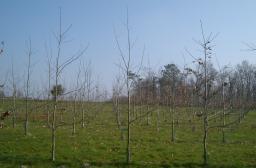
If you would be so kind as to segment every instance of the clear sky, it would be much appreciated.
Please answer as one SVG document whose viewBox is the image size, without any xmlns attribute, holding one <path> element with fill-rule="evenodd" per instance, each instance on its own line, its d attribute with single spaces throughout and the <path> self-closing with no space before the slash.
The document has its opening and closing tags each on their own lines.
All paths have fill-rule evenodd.
<svg viewBox="0 0 256 168">
<path fill-rule="evenodd" d="M 200 39 L 200 20 L 203 20 L 206 33 L 220 33 L 215 41 L 215 53 L 221 65 L 229 64 L 234 65 L 245 59 L 252 63 L 256 63 L 256 54 L 247 51 L 244 42 L 252 43 L 256 43 L 256 0 L 250 0 L 184 0 L 89 0 L 1 0 L 0 5 L 0 41 L 5 41 L 5 52 L 3 57 L 0 57 L 0 73 L 2 80 L 10 69 L 12 57 L 15 65 L 15 71 L 20 77 L 20 81 L 24 80 L 24 75 L 27 60 L 26 53 L 27 46 L 26 41 L 30 38 L 32 42 L 32 47 L 33 51 L 32 60 L 33 65 L 32 81 L 38 85 L 46 83 L 47 76 L 46 55 L 45 45 L 51 46 L 53 53 L 56 53 L 56 41 L 53 35 L 57 32 L 58 28 L 59 7 L 62 7 L 63 28 L 72 23 L 72 27 L 67 37 L 70 41 L 63 46 L 63 60 L 83 46 L 90 44 L 88 49 L 82 59 L 92 61 L 92 69 L 96 80 L 100 82 L 106 88 L 110 89 L 114 77 L 117 73 L 117 67 L 115 64 L 119 62 L 120 57 L 115 43 L 113 29 L 115 28 L 117 34 L 120 38 L 123 48 L 125 45 L 122 40 L 125 36 L 125 29 L 124 24 L 126 16 L 126 8 L 129 7 L 129 16 L 132 40 L 136 42 L 132 54 L 135 62 L 138 62 L 144 45 L 146 50 L 144 60 L 145 66 L 149 63 L 152 68 L 157 70 L 162 66 L 169 63 L 175 63 L 182 67 L 184 62 L 182 55 L 184 54 L 187 63 L 192 62 L 191 57 L 186 54 L 184 48 L 189 49 L 194 55 L 199 55 L 198 47 L 192 39 Z M 67 83 L 74 78 L 78 63 L 70 66 L 63 75 Z"/>
</svg>

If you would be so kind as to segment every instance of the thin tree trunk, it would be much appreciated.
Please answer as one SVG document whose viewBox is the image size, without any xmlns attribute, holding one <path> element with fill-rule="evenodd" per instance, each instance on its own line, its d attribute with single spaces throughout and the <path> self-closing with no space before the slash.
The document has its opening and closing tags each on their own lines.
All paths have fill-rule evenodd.
<svg viewBox="0 0 256 168">
<path fill-rule="evenodd" d="M 131 159 L 131 155 L 130 142 L 130 134 L 131 130 L 130 125 L 130 118 L 131 120 L 130 116 L 131 118 L 130 113 L 130 92 L 128 88 L 128 117 L 127 115 L 128 119 L 128 121 L 127 125 L 128 123 L 127 128 L 128 126 L 127 131 L 127 163 L 130 163 Z M 128 87 L 129 89 L 129 86 Z"/>
<path fill-rule="evenodd" d="M 85 126 L 85 113 L 84 106 L 84 102 L 82 102 L 82 128 L 86 127 Z"/>
<path fill-rule="evenodd" d="M 16 91 L 14 91 L 13 100 L 13 116 L 12 120 L 13 122 L 12 123 L 14 129 L 16 126 Z"/>
<path fill-rule="evenodd" d="M 48 88 L 47 101 L 48 99 L 47 106 L 47 123 L 49 127 L 50 125 L 50 107 L 49 105 L 50 101 L 49 103 L 50 99 L 50 95 L 51 81 L 51 72 L 50 61 L 48 61 Z"/>
<path fill-rule="evenodd" d="M 56 143 L 55 145 L 56 137 L 56 123 L 55 118 L 56 118 L 55 114 L 56 116 L 57 104 L 57 100 L 55 97 L 55 101 L 54 110 L 52 116 L 52 161 L 55 161 L 55 152 L 56 154 L 55 149 Z"/>
<path fill-rule="evenodd" d="M 29 93 L 30 77 L 30 72 L 31 56 L 32 52 L 31 51 L 31 41 L 29 41 L 29 45 L 28 58 L 28 63 L 27 74 L 26 89 L 26 103 L 25 107 L 26 105 L 25 110 L 26 110 L 25 119 L 25 134 L 27 137 L 28 131 L 28 124 L 29 120 L 28 107 L 28 99 Z"/>
<path fill-rule="evenodd" d="M 13 93 L 13 105 L 12 114 L 13 112 L 12 117 L 12 125 L 14 129 L 16 125 L 16 87 L 14 73 L 14 69 L 13 60 L 12 63 L 12 79 Z"/>
<path fill-rule="evenodd" d="M 174 94 L 172 97 L 172 106 L 171 106 L 170 107 L 172 118 L 172 125 L 171 123 L 172 127 L 172 134 L 171 141 L 174 142 L 175 140 L 175 127 L 174 129 L 175 125 L 175 121 L 174 112 L 175 114 L 174 107 Z M 171 102 L 170 104 L 171 105 Z"/>
<path fill-rule="evenodd" d="M 157 108 L 157 124 L 156 122 L 157 126 L 157 132 L 159 132 L 160 128 L 159 129 L 159 124 L 160 116 L 159 111 L 160 111 L 159 107 L 159 103 L 158 101 Z"/>
<path fill-rule="evenodd" d="M 73 124 L 72 135 L 75 135 L 76 131 L 76 100 L 74 100 L 74 106 L 73 119 Z M 75 99 L 76 99 L 76 98 L 75 97 Z"/>
<path fill-rule="evenodd" d="M 150 123 L 150 119 L 149 114 L 150 116 L 149 111 L 149 104 L 147 100 L 147 125 L 151 124 Z"/>
<path fill-rule="evenodd" d="M 225 135 L 225 128 L 224 128 L 226 124 L 225 111 L 225 92 L 224 83 L 221 85 L 223 85 L 222 88 L 223 86 L 222 90 L 222 94 L 223 108 L 223 114 L 222 118 L 223 122 L 222 125 L 223 123 L 222 134 L 222 142 L 225 143 L 226 142 Z"/>
<path fill-rule="evenodd" d="M 119 99 L 119 95 L 117 95 L 116 100 L 116 114 L 117 116 L 116 115 L 117 119 L 118 128 L 122 127 L 121 126 L 121 123 L 120 116 L 121 118 L 120 113 Z"/>
<path fill-rule="evenodd" d="M 207 145 L 208 129 L 208 117 L 207 100 L 208 93 L 207 86 L 207 58 L 206 43 L 204 43 L 204 57 L 205 55 L 204 62 L 204 69 L 205 79 L 204 83 L 205 87 L 204 94 L 204 133 L 203 142 L 204 156 L 203 154 L 204 158 L 204 165 L 207 165 L 208 163 L 208 158 Z"/>
</svg>

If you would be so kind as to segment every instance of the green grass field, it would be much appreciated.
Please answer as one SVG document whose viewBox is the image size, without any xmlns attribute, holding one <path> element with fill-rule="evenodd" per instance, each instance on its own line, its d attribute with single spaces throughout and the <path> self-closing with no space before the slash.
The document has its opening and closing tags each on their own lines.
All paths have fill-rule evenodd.
<svg viewBox="0 0 256 168">
<path fill-rule="evenodd" d="M 126 158 L 125 152 L 126 141 L 121 139 L 121 131 L 117 127 L 111 103 L 95 103 L 87 106 L 87 124 L 85 128 L 81 128 L 81 124 L 77 122 L 77 133 L 72 136 L 72 126 L 69 124 L 59 127 L 57 131 L 56 150 L 56 162 L 51 162 L 51 132 L 46 123 L 45 119 L 39 117 L 46 113 L 44 109 L 34 110 L 30 113 L 29 132 L 29 136 L 24 136 L 23 120 L 24 118 L 24 107 L 17 111 L 17 124 L 16 128 L 12 128 L 10 116 L 5 122 L 7 127 L 0 129 L 0 167 L 19 167 L 24 164 L 27 167 L 82 167 L 83 164 L 88 164 L 92 167 L 128 167 L 125 162 Z M 176 127 L 176 142 L 171 142 L 171 131 L 170 118 L 166 108 L 162 107 L 160 113 L 159 131 L 157 131 L 156 124 L 156 113 L 151 114 L 149 126 L 146 122 L 145 118 L 136 121 L 132 126 L 132 162 L 129 167 L 202 167 L 202 149 L 202 124 L 201 120 L 197 118 L 191 122 L 188 121 L 186 110 L 184 107 L 177 110 L 177 116 L 179 116 L 179 123 Z M 222 140 L 222 134 L 220 129 L 214 129 L 210 130 L 209 135 L 208 147 L 209 151 L 209 167 L 256 167 L 256 111 L 250 111 L 239 125 L 233 126 L 225 130 L 227 142 L 223 145 Z M 68 104 L 64 116 L 67 123 L 71 122 L 70 116 L 72 115 L 72 105 Z M 10 103 L 6 102 L 0 106 L 1 111 L 10 108 Z M 80 119 L 80 112 L 77 113 L 78 122 Z M 237 116 L 235 115 L 228 118 L 231 120 Z M 125 116 L 125 108 L 121 114 Z M 191 130 L 194 125 L 195 131 Z M 122 128 L 125 137 L 125 130 Z"/>
</svg>

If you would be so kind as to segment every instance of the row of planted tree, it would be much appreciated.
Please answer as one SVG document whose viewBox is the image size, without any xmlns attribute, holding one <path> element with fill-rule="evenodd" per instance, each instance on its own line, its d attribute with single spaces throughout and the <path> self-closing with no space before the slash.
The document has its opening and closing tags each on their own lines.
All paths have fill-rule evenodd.
<svg viewBox="0 0 256 168">
<path fill-rule="evenodd" d="M 148 126 L 150 123 L 150 118 L 154 112 L 157 116 L 157 130 L 159 130 L 160 120 L 158 120 L 162 107 L 168 107 L 168 111 L 171 116 L 171 141 L 175 142 L 175 134 L 176 124 L 183 122 L 192 122 L 195 120 L 202 120 L 203 134 L 202 144 L 203 148 L 204 164 L 208 164 L 207 143 L 209 130 L 215 128 L 220 128 L 222 132 L 222 138 L 224 144 L 226 142 L 225 133 L 225 128 L 239 124 L 249 110 L 254 107 L 254 103 L 256 98 L 256 67 L 245 61 L 235 67 L 226 66 L 215 69 L 211 61 L 213 50 L 215 36 L 211 34 L 206 36 L 201 22 L 202 40 L 197 42 L 202 52 L 202 56 L 196 57 L 186 49 L 187 56 L 193 60 L 191 64 L 186 64 L 181 68 L 174 64 L 166 64 L 163 69 L 158 72 L 154 72 L 150 67 L 143 69 L 142 60 L 135 60 L 138 66 L 133 65 L 132 59 L 133 57 L 132 53 L 133 43 L 130 36 L 129 20 L 127 16 L 126 28 L 127 34 L 127 43 L 125 47 L 128 50 L 123 50 L 117 36 L 115 36 L 116 44 L 118 50 L 120 54 L 121 62 L 118 66 L 120 69 L 121 74 L 116 77 L 113 87 L 111 99 L 113 106 L 113 111 L 116 117 L 116 123 L 122 134 L 127 133 L 126 139 L 127 145 L 126 151 L 127 163 L 131 163 L 131 150 L 132 124 L 141 119 L 146 119 Z M 94 101 L 99 100 L 99 97 L 103 97 L 101 100 L 109 101 L 105 93 L 98 93 L 100 89 L 96 86 L 92 86 L 92 75 L 89 68 L 81 62 L 79 68 L 73 90 L 65 91 L 60 81 L 63 70 L 72 63 L 80 59 L 86 50 L 87 46 L 79 51 L 71 57 L 64 61 L 61 61 L 62 47 L 65 40 L 65 36 L 70 28 L 63 30 L 61 20 L 61 9 L 60 16 L 59 30 L 56 36 L 57 42 L 56 53 L 56 57 L 48 56 L 48 82 L 47 95 L 41 104 L 35 105 L 32 110 L 30 104 L 31 59 L 32 53 L 30 40 L 27 54 L 28 56 L 28 61 L 24 93 L 25 106 L 24 129 L 25 135 L 28 135 L 29 123 L 29 112 L 41 108 L 46 108 L 48 126 L 51 130 L 52 160 L 55 161 L 56 156 L 56 131 L 58 127 L 67 124 L 62 117 L 63 106 L 63 102 L 72 102 L 73 113 L 72 118 L 72 122 L 73 134 L 76 134 L 76 124 L 80 123 L 83 129 L 86 123 L 85 118 L 85 110 L 92 101 L 91 95 L 95 92 Z M 14 74 L 13 65 L 12 68 L 12 75 L 11 83 L 9 87 L 12 88 L 12 108 L 10 109 L 13 120 L 13 127 L 15 127 L 17 109 L 16 105 L 17 89 Z M 188 115 L 187 121 L 180 119 L 178 108 L 184 108 Z M 227 117 L 233 113 L 239 114 L 237 118 L 226 120 Z M 97 110 L 94 110 L 95 114 L 102 109 L 97 103 L 92 103 Z M 78 113 L 81 113 L 81 118 L 77 119 Z M 221 123 L 211 122 L 218 119 Z M 0 55 L 4 51 L 0 49 Z M 140 75 L 143 71 L 145 75 Z"/>
<path fill-rule="evenodd" d="M 128 100 L 128 109 L 130 113 L 128 125 L 142 118 L 146 119 L 147 125 L 150 125 L 152 113 L 157 113 L 157 130 L 159 130 L 160 121 L 158 119 L 162 109 L 162 107 L 168 107 L 168 111 L 171 116 L 171 141 L 175 142 L 175 129 L 176 125 L 186 122 L 191 123 L 195 120 L 203 119 L 205 128 L 205 137 L 204 141 L 206 150 L 206 145 L 208 130 L 211 128 L 217 128 L 222 130 L 222 140 L 224 144 L 226 142 L 225 135 L 225 129 L 235 125 L 238 125 L 250 109 L 255 107 L 256 81 L 256 67 L 245 61 L 235 67 L 225 67 L 219 70 L 215 69 L 209 59 L 209 61 L 201 63 L 197 62 L 195 70 L 187 67 L 180 69 L 174 64 L 167 64 L 162 71 L 158 74 L 152 71 L 147 71 L 146 75 L 143 77 L 131 72 L 129 73 L 130 91 L 128 99 L 125 94 L 127 90 L 124 86 L 125 81 L 121 80 L 120 76 L 117 76 L 113 90 L 112 103 L 113 101 L 113 110 L 116 115 L 116 122 L 119 128 L 122 129 L 122 115 L 123 115 L 121 106 L 123 106 Z M 188 113 L 188 117 L 184 120 L 180 119 L 182 115 L 180 111 L 182 108 Z M 225 119 L 234 113 L 237 117 L 230 119 Z M 207 68 L 206 77 L 204 74 L 204 66 L 206 62 Z M 207 165 L 207 157 L 205 156 L 205 162 Z M 221 124 L 216 122 L 216 120 L 220 120 Z M 204 92 L 206 88 L 208 92 Z M 205 155 L 207 155 L 207 151 L 205 151 Z"/>
<path fill-rule="evenodd" d="M 150 117 L 154 111 L 159 117 L 159 106 L 168 106 L 171 117 L 171 140 L 175 142 L 175 123 L 178 123 L 179 113 L 176 107 L 183 107 L 187 109 L 192 117 L 198 116 L 203 122 L 203 141 L 202 139 L 204 165 L 208 165 L 208 155 L 207 144 L 209 129 L 218 128 L 222 130 L 222 142 L 226 143 L 225 134 L 225 128 L 239 124 L 249 110 L 254 107 L 256 95 L 256 67 L 245 61 L 235 67 L 226 66 L 222 67 L 219 66 L 217 71 L 214 67 L 211 60 L 214 55 L 214 39 L 218 36 L 211 33 L 207 36 L 204 31 L 202 21 L 201 28 L 202 39 L 196 42 L 199 46 L 201 52 L 201 56 L 196 56 L 186 49 L 188 57 L 192 58 L 192 63 L 186 64 L 181 68 L 174 64 L 168 64 L 159 72 L 154 72 L 150 67 L 144 68 L 147 75 L 141 76 L 140 73 L 142 66 L 139 60 L 135 60 L 140 65 L 133 65 L 132 59 L 133 57 L 132 53 L 133 43 L 130 36 L 129 18 L 127 17 L 126 27 L 127 37 L 126 49 L 123 50 L 116 35 L 116 43 L 120 54 L 121 60 L 119 67 L 122 74 L 116 77 L 115 84 L 113 87 L 113 108 L 115 113 L 118 126 L 121 127 L 120 114 L 120 102 L 127 102 L 127 162 L 131 162 L 131 126 L 133 122 L 141 118 L 147 118 L 147 124 L 149 124 Z M 237 113 L 238 117 L 232 120 L 225 120 L 232 113 Z M 140 106 L 139 114 L 136 113 L 136 106 Z M 216 119 L 221 120 L 221 123 L 216 124 Z M 254 51 L 254 47 L 248 46 L 250 50 Z M 146 110 L 141 110 L 142 106 L 146 106 Z M 144 54 L 144 50 L 141 57 L 143 60 Z M 159 123 L 157 118 L 157 131 Z M 124 92 L 125 96 L 121 96 Z M 191 122 L 190 118 L 187 119 Z"/>
</svg>

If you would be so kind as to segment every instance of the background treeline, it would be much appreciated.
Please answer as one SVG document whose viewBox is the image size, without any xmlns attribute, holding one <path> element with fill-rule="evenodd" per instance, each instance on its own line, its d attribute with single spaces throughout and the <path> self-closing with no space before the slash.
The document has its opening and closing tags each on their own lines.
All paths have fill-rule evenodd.
<svg viewBox="0 0 256 168">
<path fill-rule="evenodd" d="M 132 101 L 137 104 L 153 104 L 157 102 L 161 105 L 169 105 L 171 96 L 175 98 L 175 104 L 178 106 L 199 106 L 202 104 L 203 84 L 205 79 L 203 75 L 203 69 L 198 65 L 193 69 L 185 67 L 186 68 L 180 68 L 175 64 L 167 64 L 161 71 L 156 73 L 151 70 L 147 72 L 145 76 L 139 76 L 131 73 L 131 77 L 133 82 L 132 87 Z M 211 100 L 208 106 L 217 107 L 222 107 L 222 97 L 223 91 L 222 87 L 224 86 L 224 90 L 226 99 L 226 103 L 229 103 L 231 107 L 239 107 L 244 106 L 255 107 L 256 97 L 256 66 L 246 61 L 241 61 L 243 62 L 233 67 L 225 66 L 225 67 L 216 69 L 210 61 L 207 68 L 208 76 L 207 74 L 208 95 L 211 95 Z M 120 102 L 125 102 L 126 100 L 125 96 L 120 97 Z"/>
</svg>

